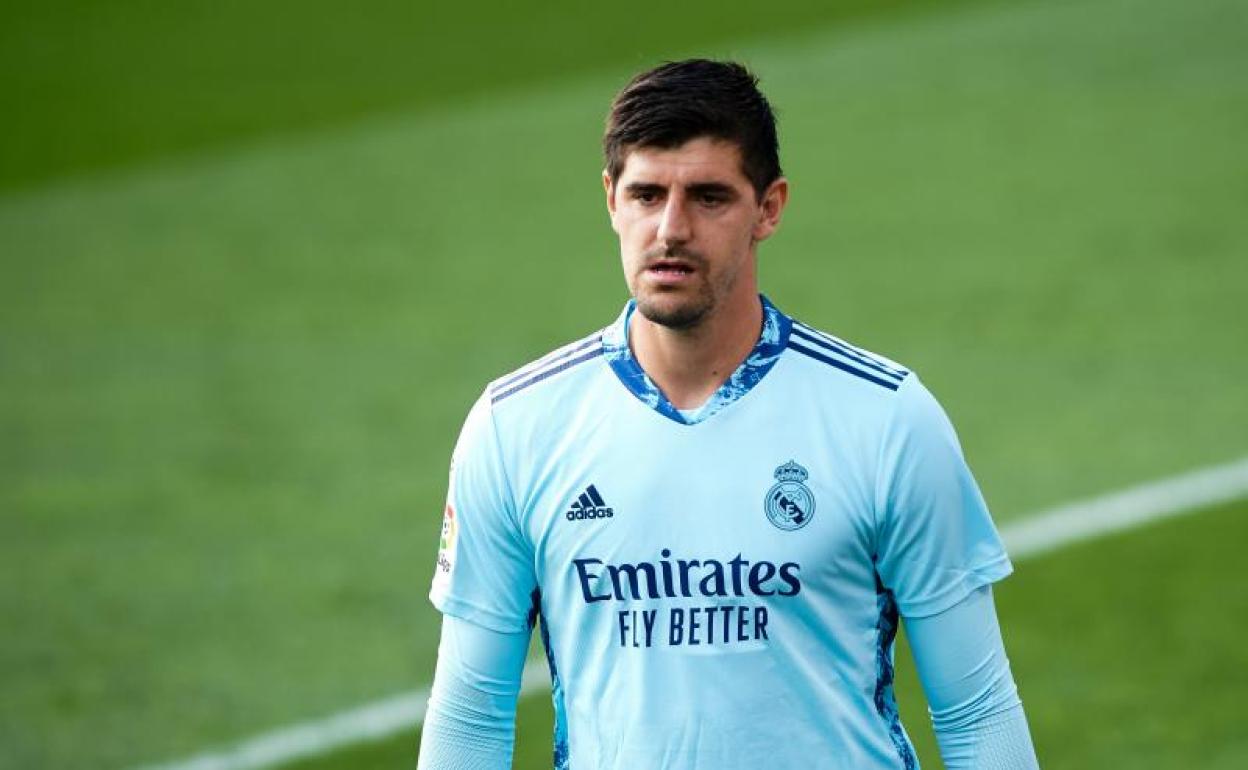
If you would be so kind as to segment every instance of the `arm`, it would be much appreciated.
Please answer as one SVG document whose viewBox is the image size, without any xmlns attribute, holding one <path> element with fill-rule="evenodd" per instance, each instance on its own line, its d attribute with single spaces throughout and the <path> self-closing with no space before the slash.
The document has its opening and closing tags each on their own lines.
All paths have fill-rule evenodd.
<svg viewBox="0 0 1248 770">
<path fill-rule="evenodd" d="M 422 733 L 418 770 L 504 770 L 511 767 L 516 706 L 529 639 L 528 633 L 500 633 L 448 615 L 444 617 L 436 671 Z"/>
<path fill-rule="evenodd" d="M 906 629 L 923 688 L 927 696 L 933 724 L 943 760 L 948 770 L 1030 770 L 1038 765 L 1024 713 L 1004 649 L 990 587 L 984 585 L 951 608 L 931 616 L 906 619 Z"/>
<path fill-rule="evenodd" d="M 532 551 L 522 531 L 512 499 L 487 393 L 475 404 L 466 421 L 454 453 L 437 563 L 430 597 L 435 607 L 443 613 L 442 633 L 436 672 L 422 737 L 419 766 L 423 770 L 496 770 L 510 767 L 516 702 L 537 598 Z"/>
</svg>

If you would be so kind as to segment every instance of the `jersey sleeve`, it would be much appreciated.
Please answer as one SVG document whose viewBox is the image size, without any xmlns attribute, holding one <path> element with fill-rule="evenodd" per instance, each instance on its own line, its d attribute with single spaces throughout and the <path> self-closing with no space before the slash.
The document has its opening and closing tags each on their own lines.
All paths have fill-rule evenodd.
<svg viewBox="0 0 1248 770">
<path fill-rule="evenodd" d="M 883 586 L 892 593 L 903 616 L 922 617 L 939 613 L 958 603 L 979 587 L 1001 580 L 1013 570 L 979 489 L 965 461 L 953 427 L 937 402 L 912 372 L 898 390 L 896 408 L 883 436 L 877 491 L 876 569 Z"/>
<path fill-rule="evenodd" d="M 443 622 L 436 669 L 421 735 L 418 770 L 501 770 L 512 766 L 516 704 L 522 681 L 522 672 L 529 641 L 528 633 L 501 634 L 448 615 Z"/>
<path fill-rule="evenodd" d="M 520 530 L 487 392 L 475 403 L 466 420 L 454 451 L 440 543 L 430 598 L 438 611 L 505 634 L 530 629 L 531 598 L 536 586 L 532 548 Z"/>
<path fill-rule="evenodd" d="M 989 770 L 993 769 L 1034 770 L 1038 766 L 1024 710 L 1010 668 L 989 587 L 982 587 L 953 607 L 933 616 L 908 619 L 906 629 L 918 674 L 928 701 L 932 724 L 946 770 Z"/>
</svg>

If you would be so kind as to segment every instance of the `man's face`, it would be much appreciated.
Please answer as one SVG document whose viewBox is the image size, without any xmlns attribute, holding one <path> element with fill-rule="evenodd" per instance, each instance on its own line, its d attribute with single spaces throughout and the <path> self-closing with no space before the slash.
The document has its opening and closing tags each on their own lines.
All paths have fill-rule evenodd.
<svg viewBox="0 0 1248 770">
<path fill-rule="evenodd" d="M 756 244 L 775 231 L 787 196 L 787 182 L 782 178 L 773 183 L 759 200 L 742 170 L 740 151 L 736 144 L 702 136 L 673 149 L 640 147 L 629 152 L 618 180 L 603 174 L 612 226 L 619 237 L 626 282 L 641 314 L 652 322 L 674 329 L 691 328 L 722 309 L 745 311 L 757 300 Z"/>
</svg>

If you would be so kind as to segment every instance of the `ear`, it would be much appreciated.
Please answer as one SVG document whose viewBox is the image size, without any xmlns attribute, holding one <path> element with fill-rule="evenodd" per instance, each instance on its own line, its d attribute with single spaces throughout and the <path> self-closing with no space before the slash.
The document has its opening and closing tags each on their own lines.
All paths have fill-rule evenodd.
<svg viewBox="0 0 1248 770">
<path fill-rule="evenodd" d="M 602 178 L 606 199 L 608 213 L 611 220 L 613 229 L 617 229 L 615 226 L 616 204 L 614 183 L 609 174 L 608 170 L 604 169 L 602 173 Z"/>
<path fill-rule="evenodd" d="M 778 229 L 784 208 L 787 204 L 789 191 L 789 185 L 786 178 L 780 177 L 771 183 L 764 193 L 761 200 L 759 218 L 754 227 L 753 234 L 754 241 L 762 241 L 769 237 Z"/>
</svg>

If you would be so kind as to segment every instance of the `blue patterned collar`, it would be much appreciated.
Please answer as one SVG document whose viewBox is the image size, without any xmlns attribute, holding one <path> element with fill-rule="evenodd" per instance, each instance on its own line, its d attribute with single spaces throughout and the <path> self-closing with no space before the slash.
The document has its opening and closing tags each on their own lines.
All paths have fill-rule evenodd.
<svg viewBox="0 0 1248 770">
<path fill-rule="evenodd" d="M 745 395 L 765 376 L 786 348 L 792 325 L 791 319 L 774 307 L 765 296 L 760 295 L 763 308 L 762 332 L 753 350 L 732 374 L 701 407 L 683 412 L 676 409 L 645 372 L 632 354 L 629 344 L 629 324 L 636 306 L 634 300 L 630 300 L 616 321 L 602 332 L 603 354 L 618 378 L 631 393 L 648 406 L 668 418 L 680 424 L 694 424 L 704 421 Z"/>
</svg>

